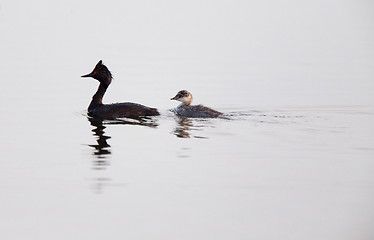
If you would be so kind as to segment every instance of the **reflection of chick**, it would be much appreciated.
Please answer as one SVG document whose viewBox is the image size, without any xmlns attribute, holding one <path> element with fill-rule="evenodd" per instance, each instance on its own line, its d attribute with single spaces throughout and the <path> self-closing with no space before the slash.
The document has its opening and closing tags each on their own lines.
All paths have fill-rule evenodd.
<svg viewBox="0 0 374 240">
<path fill-rule="evenodd" d="M 180 90 L 175 97 L 171 98 L 171 100 L 176 100 L 181 102 L 181 104 L 173 111 L 179 116 L 185 117 L 200 118 L 213 118 L 218 117 L 224 115 L 222 113 L 202 105 L 198 105 L 192 106 L 190 105 L 192 101 L 192 96 L 189 92 L 185 90 Z"/>
<path fill-rule="evenodd" d="M 178 121 L 178 125 L 176 127 L 174 132 L 177 137 L 182 138 L 190 138 L 188 131 L 190 131 L 190 127 L 192 126 L 192 121 L 187 118 L 180 118 Z"/>
</svg>

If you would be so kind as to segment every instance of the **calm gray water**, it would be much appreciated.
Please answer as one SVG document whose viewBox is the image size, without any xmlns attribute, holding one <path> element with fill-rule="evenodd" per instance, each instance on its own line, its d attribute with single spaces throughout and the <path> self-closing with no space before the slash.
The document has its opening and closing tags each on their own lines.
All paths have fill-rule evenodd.
<svg viewBox="0 0 374 240">
<path fill-rule="evenodd" d="M 0 151 L 0 239 L 279 239 L 316 239 L 369 240 L 374 238 L 374 94 L 374 5 L 368 1 L 314 1 L 310 3 L 295 1 L 280 2 L 276 1 L 148 1 L 126 2 L 65 1 L 61 2 L 38 1 L 4 1 L 0 3 L 1 124 Z M 88 119 L 85 110 L 98 86 L 96 80 L 79 78 L 90 71 L 101 58 L 115 76 L 103 101 L 107 103 L 129 101 L 159 108 L 161 116 L 139 122 L 127 119 L 99 122 Z M 180 119 L 168 111 L 178 103 L 169 99 L 182 89 L 187 89 L 194 95 L 194 104 L 203 104 L 225 113 L 227 117 L 215 119 Z"/>
</svg>

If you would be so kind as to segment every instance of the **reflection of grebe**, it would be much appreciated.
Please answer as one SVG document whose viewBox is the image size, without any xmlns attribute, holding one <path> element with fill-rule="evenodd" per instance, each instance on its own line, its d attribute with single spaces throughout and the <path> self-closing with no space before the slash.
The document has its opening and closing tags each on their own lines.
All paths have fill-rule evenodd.
<svg viewBox="0 0 374 240">
<path fill-rule="evenodd" d="M 213 118 L 218 117 L 224 115 L 222 113 L 202 105 L 193 105 L 195 106 L 190 105 L 192 101 L 192 96 L 189 92 L 185 90 L 181 90 L 170 100 L 176 100 L 181 102 L 181 103 L 178 107 L 174 109 L 174 112 L 179 116 L 183 117 L 202 118 Z"/>
<path fill-rule="evenodd" d="M 92 117 L 96 117 L 104 119 L 129 118 L 133 118 L 138 119 L 139 117 L 150 116 L 154 116 L 159 115 L 158 109 L 148 107 L 135 103 L 125 102 L 127 103 L 105 104 L 102 103 L 102 99 L 106 91 L 112 80 L 112 76 L 110 72 L 106 66 L 100 60 L 95 67 L 93 71 L 89 74 L 84 75 L 81 77 L 92 77 L 100 82 L 99 88 L 93 97 L 91 102 L 88 108 L 88 114 Z"/>
<path fill-rule="evenodd" d="M 110 120 L 104 121 L 98 118 L 92 118 L 88 117 L 90 124 L 95 127 L 92 131 L 94 136 L 97 137 L 97 144 L 93 144 L 89 145 L 91 147 L 95 149 L 94 154 L 98 159 L 94 161 L 95 168 L 100 169 L 110 164 L 106 160 L 106 158 L 111 155 L 110 146 L 106 141 L 112 137 L 105 135 L 105 131 L 106 125 L 134 125 L 145 126 L 149 127 L 154 128 L 158 126 L 157 122 L 153 119 L 141 118 L 138 122 L 138 120 L 129 121 L 123 120 Z"/>
<path fill-rule="evenodd" d="M 145 126 L 153 128 L 157 127 L 158 125 L 156 121 L 158 119 L 150 118 L 142 118 L 138 120 L 129 119 L 133 121 L 119 119 L 117 120 L 109 120 L 103 121 L 102 119 L 96 118 L 88 117 L 89 122 L 94 128 L 92 129 L 93 135 L 96 138 L 97 144 L 87 145 L 95 150 L 93 152 L 94 157 L 93 162 L 93 170 L 105 170 L 110 164 L 109 160 L 112 153 L 110 149 L 112 147 L 106 141 L 112 137 L 105 135 L 105 128 L 109 125 L 136 125 Z M 101 177 L 94 178 L 93 188 L 97 193 L 101 193 L 105 186 L 112 185 L 110 178 L 99 176 Z"/>
<path fill-rule="evenodd" d="M 110 149 L 109 151 L 110 146 L 107 142 L 107 139 L 109 139 L 112 137 L 104 135 L 105 131 L 103 130 L 106 128 L 103 124 L 102 120 L 92 119 L 94 118 L 89 118 L 91 125 L 95 127 L 92 131 L 93 135 L 97 137 L 97 144 L 92 145 L 88 145 L 91 147 L 95 149 L 94 154 L 94 155 L 98 158 L 93 161 L 94 167 L 94 169 L 105 169 L 109 164 L 108 160 L 106 159 L 111 153 Z"/>
</svg>

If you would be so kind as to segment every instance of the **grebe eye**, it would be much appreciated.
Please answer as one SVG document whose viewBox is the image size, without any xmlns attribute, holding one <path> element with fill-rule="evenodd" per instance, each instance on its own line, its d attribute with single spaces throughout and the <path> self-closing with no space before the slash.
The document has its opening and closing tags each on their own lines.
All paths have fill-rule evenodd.
<svg viewBox="0 0 374 240">
<path fill-rule="evenodd" d="M 98 74 L 96 73 L 98 72 L 94 71 L 94 75 Z"/>
</svg>

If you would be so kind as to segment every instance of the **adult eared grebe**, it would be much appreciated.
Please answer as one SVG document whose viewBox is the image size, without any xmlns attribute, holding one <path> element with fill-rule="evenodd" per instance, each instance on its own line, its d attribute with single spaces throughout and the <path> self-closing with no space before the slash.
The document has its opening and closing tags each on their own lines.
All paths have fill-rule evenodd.
<svg viewBox="0 0 374 240">
<path fill-rule="evenodd" d="M 100 60 L 95 67 L 91 73 L 81 76 L 84 77 L 91 77 L 99 81 L 100 83 L 97 91 L 92 98 L 92 100 L 88 108 L 88 116 L 95 117 L 103 119 L 111 119 L 122 118 L 122 117 L 138 119 L 145 116 L 155 116 L 160 115 L 156 108 L 152 108 L 148 107 L 135 103 L 125 102 L 126 103 L 104 104 L 102 103 L 102 99 L 106 91 L 112 80 L 112 74 L 108 69 L 102 62 L 102 60 Z"/>
<path fill-rule="evenodd" d="M 181 102 L 181 103 L 178 107 L 174 109 L 174 112 L 179 116 L 183 117 L 200 118 L 215 118 L 221 116 L 223 116 L 223 113 L 217 111 L 202 105 L 196 105 L 192 106 L 190 105 L 192 101 L 192 95 L 186 90 L 181 90 L 170 100 L 176 100 Z"/>
</svg>

